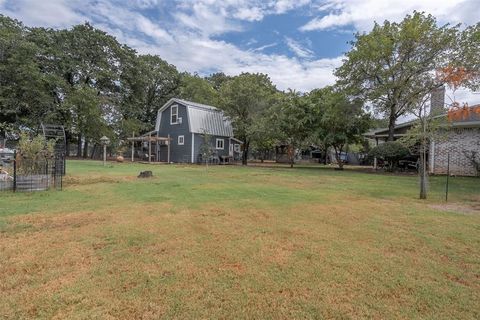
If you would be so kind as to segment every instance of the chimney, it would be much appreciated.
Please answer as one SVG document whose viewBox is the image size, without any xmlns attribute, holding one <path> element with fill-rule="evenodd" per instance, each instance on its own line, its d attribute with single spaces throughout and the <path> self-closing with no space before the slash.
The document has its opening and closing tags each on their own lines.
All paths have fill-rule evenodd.
<svg viewBox="0 0 480 320">
<path fill-rule="evenodd" d="M 442 86 L 440 87 L 435 89 L 431 92 L 430 109 L 430 113 L 433 117 L 434 116 L 446 113 L 445 100 L 445 88 L 446 87 Z"/>
</svg>

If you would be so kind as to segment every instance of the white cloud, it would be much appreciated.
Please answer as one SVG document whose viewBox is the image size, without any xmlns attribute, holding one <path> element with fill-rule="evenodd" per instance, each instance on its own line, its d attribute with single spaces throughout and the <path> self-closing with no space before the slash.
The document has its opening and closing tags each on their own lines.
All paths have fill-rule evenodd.
<svg viewBox="0 0 480 320">
<path fill-rule="evenodd" d="M 456 101 L 462 104 L 463 103 L 467 103 L 471 106 L 475 105 L 476 104 L 480 104 L 480 92 L 471 93 L 473 92 L 467 89 L 461 88 L 456 90 L 456 92 L 452 92 L 452 90 L 448 89 L 447 88 L 445 103 L 450 104 L 455 101 Z"/>
<path fill-rule="evenodd" d="M 237 12 L 234 15 L 235 18 L 242 20 L 251 21 L 255 21 L 262 20 L 264 16 L 264 14 L 260 7 L 253 7 L 251 8 L 239 8 Z"/>
<path fill-rule="evenodd" d="M 52 14 L 40 21 L 36 17 L 35 6 L 36 0 L 21 0 L 17 1 L 7 1 L 11 10 L 7 14 L 14 16 L 28 25 L 36 26 L 41 25 L 59 27 L 66 27 L 88 20 L 95 26 L 110 33 L 142 53 L 157 54 L 183 71 L 196 72 L 203 74 L 220 70 L 233 76 L 242 72 L 266 72 L 280 89 L 292 88 L 304 91 L 334 83 L 333 69 L 341 63 L 339 58 L 306 61 L 281 55 L 262 53 L 264 49 L 277 45 L 277 43 L 268 44 L 255 49 L 245 50 L 224 41 L 213 40 L 212 36 L 230 31 L 241 31 L 241 25 L 234 19 L 247 20 L 257 20 L 263 18 L 263 14 L 272 14 L 281 13 L 309 2 L 304 0 L 299 2 L 289 1 L 274 2 L 231 0 L 202 0 L 191 2 L 178 2 L 173 13 L 174 20 L 173 25 L 165 26 L 165 21 L 160 18 L 156 21 L 141 14 L 136 8 L 152 7 L 162 5 L 156 1 L 138 1 L 124 5 L 115 0 L 89 0 L 81 1 L 53 0 Z M 290 38 L 290 46 L 300 58 L 312 56 L 311 52 Z M 0 12 L 6 12 L 6 7 L 0 7 Z M 63 16 L 59 17 L 59 11 Z"/>
<path fill-rule="evenodd" d="M 273 4 L 274 12 L 278 14 L 281 14 L 291 10 L 294 9 L 304 6 L 311 3 L 311 0 L 277 0 L 279 1 L 274 1 Z"/>
<path fill-rule="evenodd" d="M 145 34 L 154 38 L 161 41 L 165 41 L 172 42 L 173 40 L 172 36 L 166 31 L 161 28 L 148 19 L 143 16 L 139 15 L 136 20 L 136 24 L 139 30 Z"/>
<path fill-rule="evenodd" d="M 341 58 L 325 59 L 320 59 L 309 61 L 305 61 L 283 55 L 265 54 L 257 50 L 245 51 L 227 42 L 208 39 L 195 39 L 188 35 L 182 35 L 177 38 L 175 43 L 159 46 L 143 43 L 136 43 L 136 49 L 142 53 L 157 54 L 171 63 L 175 64 L 180 70 L 186 70 L 191 72 L 198 71 L 201 75 L 217 71 L 222 71 L 229 75 L 236 75 L 242 72 L 259 72 L 268 74 L 279 89 L 293 88 L 302 91 L 306 91 L 334 83 L 333 70 L 341 64 Z M 181 43 L 189 43 L 182 47 Z"/>
<path fill-rule="evenodd" d="M 267 44 L 263 46 L 258 47 L 250 51 L 256 52 L 259 52 L 264 50 L 268 48 L 274 47 L 278 45 L 278 43 L 270 43 L 272 44 Z"/>
<path fill-rule="evenodd" d="M 414 10 L 428 13 L 434 15 L 439 23 L 443 24 L 448 23 L 455 24 L 460 23 L 466 25 L 477 23 L 479 19 L 478 14 L 480 6 L 479 0 L 391 0 L 387 1 L 381 0 L 326 0 L 316 7 L 319 15 L 300 27 L 300 31 L 331 30 L 343 30 L 353 28 L 361 32 L 370 30 L 375 22 L 381 23 L 385 20 L 400 22 L 407 14 L 411 14 Z M 480 103 L 480 94 L 473 93 L 469 90 L 463 89 L 457 91 L 456 95 L 457 101 L 465 101 L 471 103 Z"/>
<path fill-rule="evenodd" d="M 379 0 L 327 0 L 317 8 L 319 16 L 314 18 L 300 28 L 303 31 L 324 30 L 334 28 L 341 28 L 346 26 L 353 25 L 358 31 L 367 31 L 373 26 L 374 20 L 380 23 L 385 20 L 394 21 L 401 21 L 406 15 L 415 11 L 424 11 L 437 17 L 440 22 L 463 23 L 469 24 L 477 22 L 479 5 L 478 0 L 393 0 L 389 1 Z"/>
<path fill-rule="evenodd" d="M 159 1 L 157 0 L 134 0 L 134 3 L 140 8 L 145 9 L 154 7 L 158 5 L 159 3 Z"/>
<path fill-rule="evenodd" d="M 319 59 L 314 57 L 313 52 L 292 38 L 284 38 L 285 42 L 296 55 L 296 58 L 278 54 L 266 54 L 263 50 L 278 44 L 274 43 L 243 50 L 231 43 L 214 39 L 216 35 L 234 31 L 238 32 L 242 30 L 242 21 L 254 21 L 259 20 L 270 14 L 280 14 L 300 6 L 313 5 L 310 0 L 283 0 L 277 1 L 245 0 L 201 0 L 181 1 L 137 0 L 130 2 L 119 0 L 0 0 L 0 12 L 18 19 L 30 26 L 46 26 L 60 28 L 68 27 L 88 20 L 95 26 L 117 37 L 120 42 L 125 43 L 143 53 L 157 54 L 183 71 L 196 72 L 203 74 L 216 71 L 222 71 L 230 75 L 234 75 L 244 72 L 258 72 L 267 73 L 280 90 L 290 88 L 306 91 L 334 83 L 333 69 L 341 65 L 341 57 Z M 334 28 L 352 24 L 359 30 L 365 30 L 374 18 L 380 20 L 394 16 L 404 17 L 399 5 L 385 5 L 369 0 L 365 0 L 365 6 L 358 0 L 347 1 L 335 0 L 328 0 L 316 8 L 321 12 L 332 15 L 331 20 L 323 20 L 322 28 Z M 457 0 L 453 0 L 458 10 L 450 16 L 457 20 L 469 16 L 475 18 L 475 10 L 462 7 Z M 157 14 L 143 15 L 145 9 L 156 10 Z M 167 4 L 171 20 L 165 19 L 167 9 L 163 8 Z M 257 40 L 253 39 L 246 46 L 251 47 Z M 408 0 L 403 10 L 411 5 L 412 0 Z M 438 7 L 446 8 L 441 2 Z M 338 21 L 335 15 L 343 17 Z M 432 0 L 427 0 L 432 7 Z M 363 12 L 358 13 L 359 7 Z"/>
<path fill-rule="evenodd" d="M 291 51 L 295 53 L 298 57 L 303 58 L 309 58 L 313 57 L 313 51 L 303 46 L 298 42 L 289 37 L 285 37 L 285 42 Z"/>
<path fill-rule="evenodd" d="M 70 8 L 71 5 L 75 6 L 78 0 L 73 0 L 68 3 L 63 0 L 40 1 L 36 0 L 25 0 L 7 1 L 5 0 L 0 2 L 0 13 L 1 13 L 24 22 L 28 25 L 61 28 L 84 22 L 87 18 L 80 13 L 76 12 Z"/>
</svg>

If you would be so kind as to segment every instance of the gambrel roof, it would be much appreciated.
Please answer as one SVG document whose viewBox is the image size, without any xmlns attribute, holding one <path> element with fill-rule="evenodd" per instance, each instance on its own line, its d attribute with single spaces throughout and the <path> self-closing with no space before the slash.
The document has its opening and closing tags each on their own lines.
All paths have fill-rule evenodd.
<svg viewBox="0 0 480 320">
<path fill-rule="evenodd" d="M 215 107 L 185 100 L 182 99 L 172 98 L 159 109 L 158 111 L 156 127 L 157 132 L 159 129 L 162 112 L 170 106 L 174 104 L 178 104 L 183 105 L 187 108 L 187 112 L 189 128 L 190 133 L 206 133 L 212 135 L 218 136 L 233 137 L 233 129 L 231 123 L 221 110 L 220 110 Z"/>
</svg>

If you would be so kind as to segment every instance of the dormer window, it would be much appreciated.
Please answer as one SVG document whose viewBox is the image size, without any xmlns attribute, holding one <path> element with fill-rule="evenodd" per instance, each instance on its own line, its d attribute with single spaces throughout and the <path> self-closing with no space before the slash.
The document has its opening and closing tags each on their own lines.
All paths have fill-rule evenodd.
<svg viewBox="0 0 480 320">
<path fill-rule="evenodd" d="M 178 105 L 174 105 L 172 106 L 171 107 L 171 119 L 170 123 L 172 124 L 176 124 L 179 123 L 178 118 Z"/>
</svg>

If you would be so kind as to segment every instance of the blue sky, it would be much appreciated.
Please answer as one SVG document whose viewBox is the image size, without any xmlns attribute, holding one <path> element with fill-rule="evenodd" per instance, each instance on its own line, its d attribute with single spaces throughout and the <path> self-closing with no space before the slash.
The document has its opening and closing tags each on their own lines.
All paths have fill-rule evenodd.
<svg viewBox="0 0 480 320">
<path fill-rule="evenodd" d="M 414 10 L 424 11 L 435 15 L 440 23 L 460 23 L 467 25 L 478 22 L 480 0 L 405 0 L 399 1 L 373 0 L 156 0 L 0 0 L 0 13 L 19 19 L 29 26 L 42 26 L 56 28 L 65 28 L 88 21 L 96 27 L 108 32 L 141 53 L 157 54 L 174 65 L 181 71 L 197 72 L 202 75 L 220 70 L 232 76 L 243 71 L 267 73 L 280 90 L 289 88 L 305 91 L 331 84 L 335 81 L 333 70 L 341 64 L 343 53 L 349 49 L 348 41 L 353 39 L 353 33 L 369 31 L 375 21 L 399 21 Z M 462 91 L 457 94 L 469 99 L 480 100 L 480 95 Z"/>
</svg>

